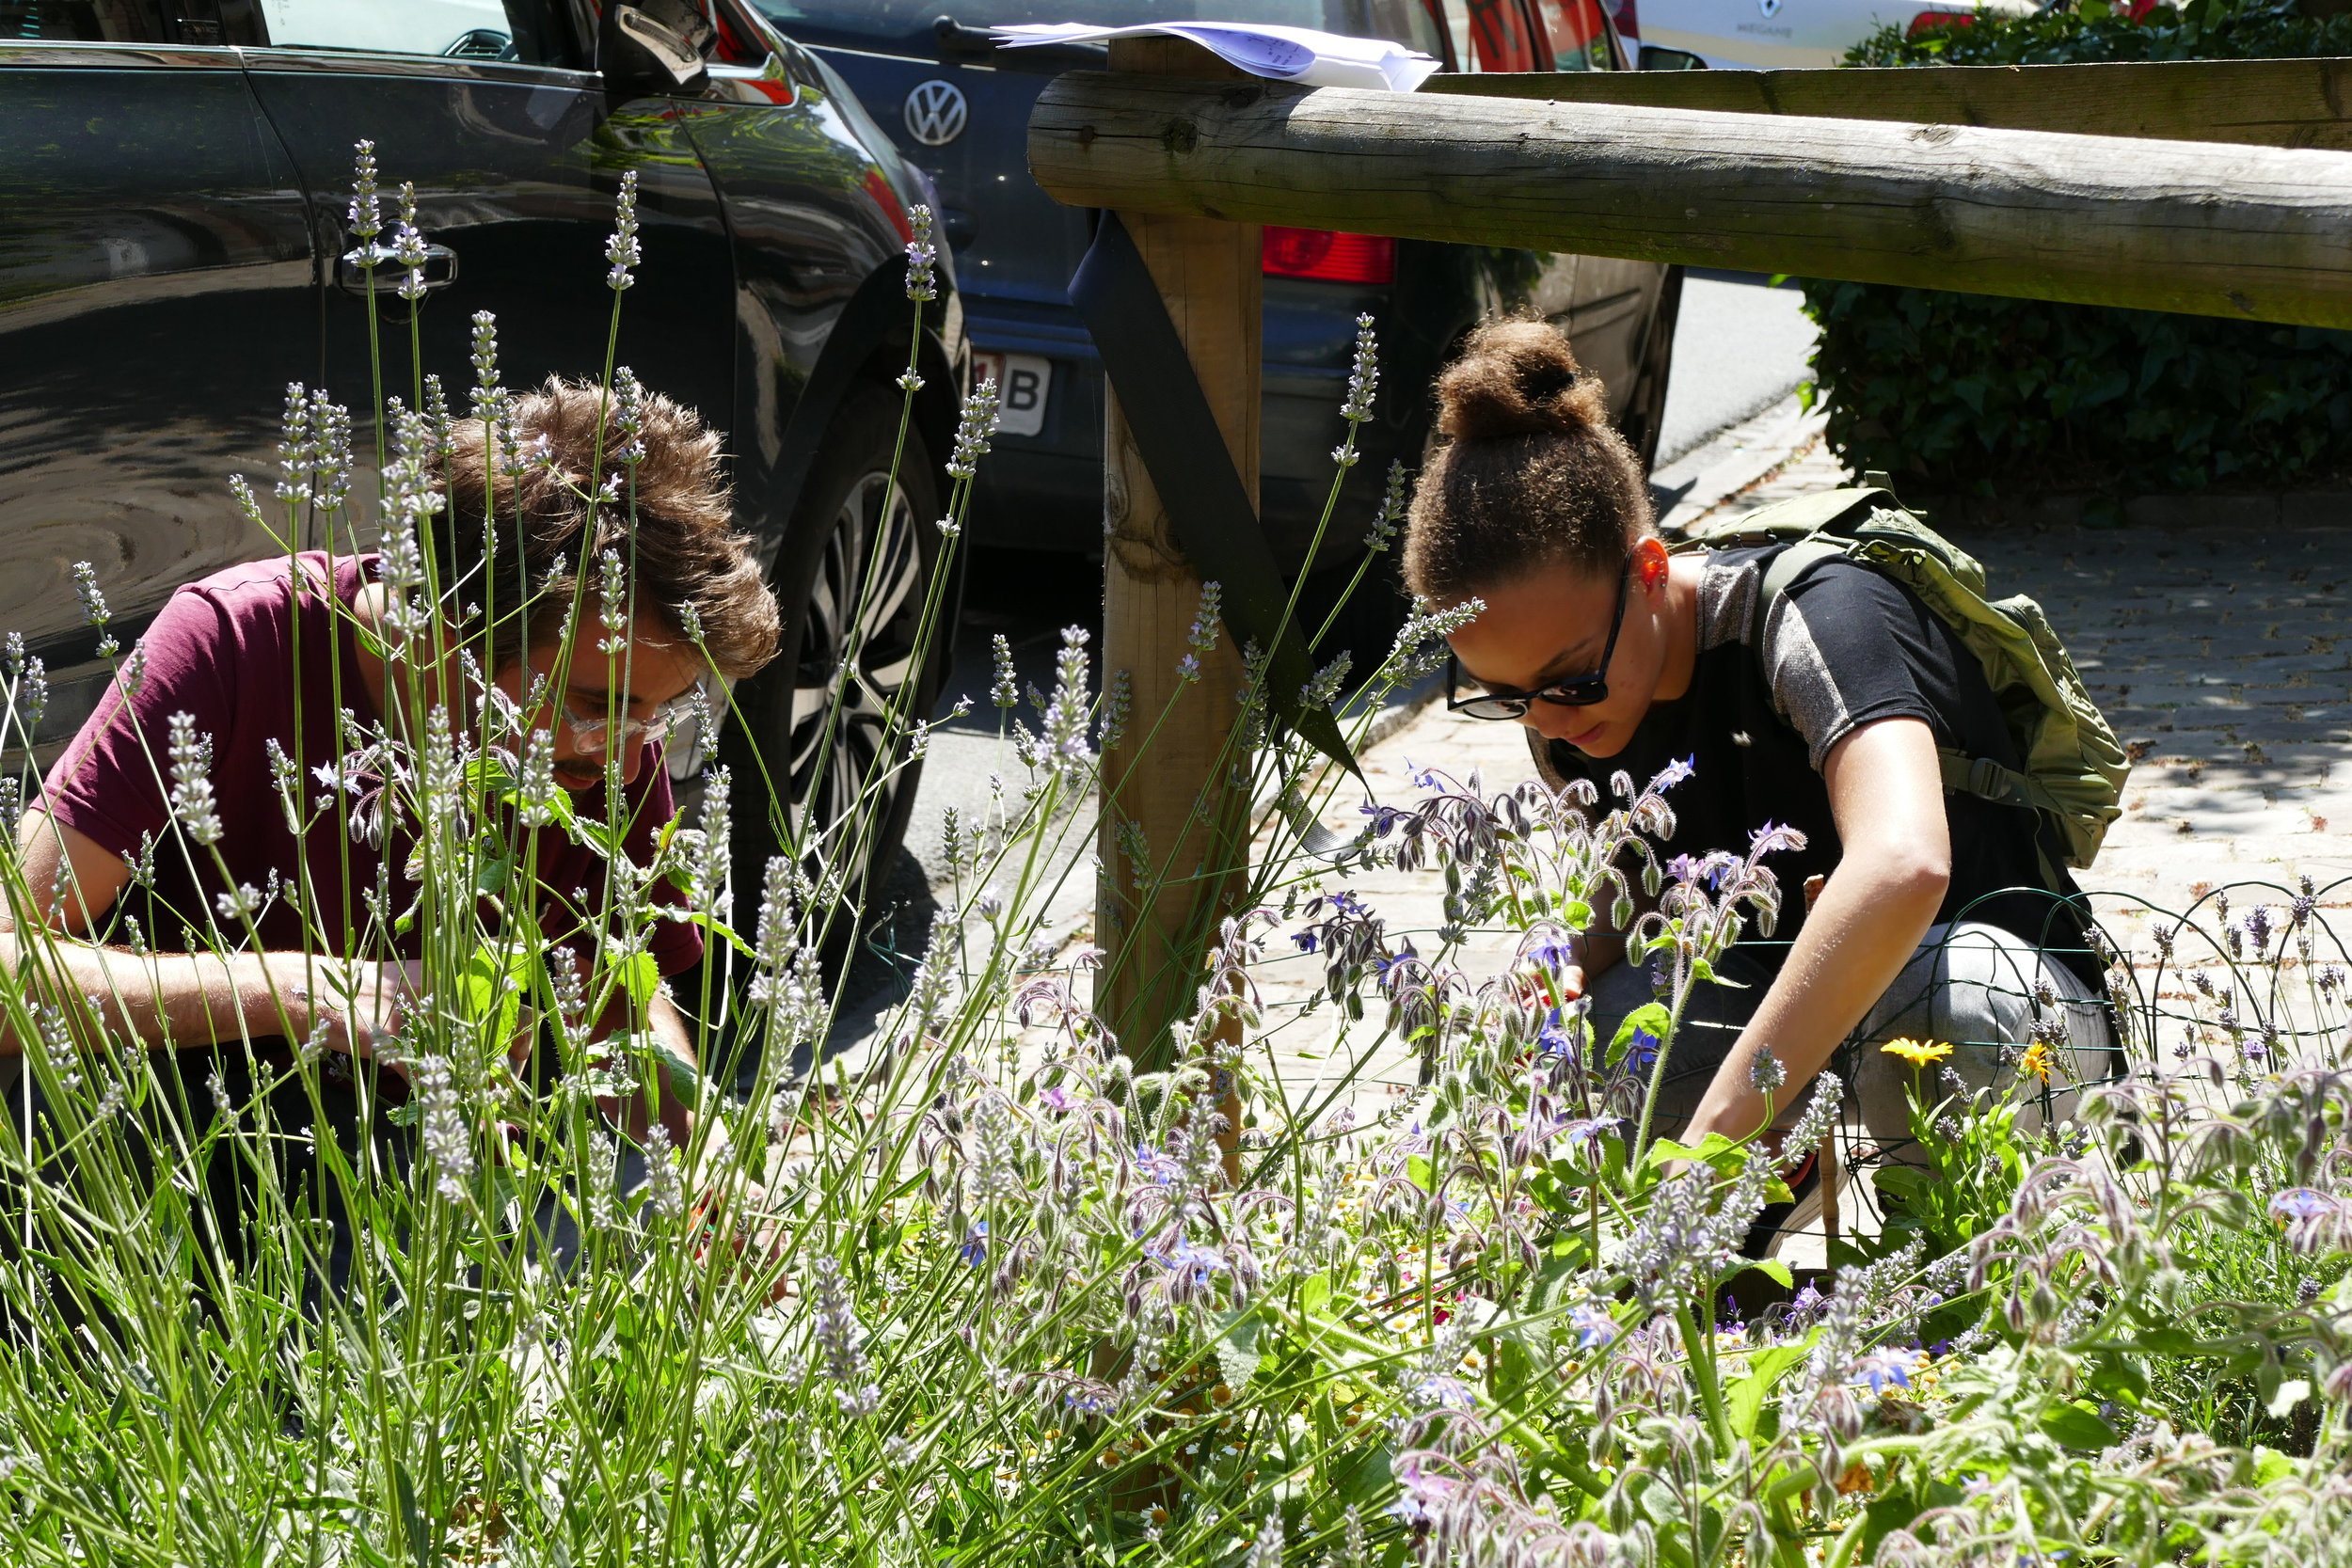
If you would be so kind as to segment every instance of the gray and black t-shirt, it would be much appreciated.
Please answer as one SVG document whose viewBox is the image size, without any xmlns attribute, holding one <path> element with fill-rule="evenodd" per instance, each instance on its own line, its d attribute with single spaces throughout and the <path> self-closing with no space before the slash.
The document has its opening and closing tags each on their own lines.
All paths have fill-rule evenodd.
<svg viewBox="0 0 2352 1568">
<path fill-rule="evenodd" d="M 1754 955 L 1776 966 L 1804 920 L 1804 880 L 1836 868 L 1841 848 L 1820 768 L 1830 749 L 1852 729 L 1873 721 L 1907 716 L 1927 721 L 1939 744 L 2016 768 L 2021 761 L 1980 666 L 1953 630 L 1901 584 L 1867 566 L 1834 557 L 1804 573 L 1782 595 L 1757 642 L 1754 609 L 1766 565 L 1783 546 L 1718 550 L 1708 559 L 1699 593 L 1697 661 L 1689 691 L 1674 701 L 1655 704 L 1620 754 L 1598 760 L 1529 732 L 1539 766 L 1552 783 L 1583 776 L 1608 796 L 1610 775 L 1623 769 L 1640 784 L 1675 759 L 1691 758 L 1694 773 L 1669 792 L 1677 829 L 1661 855 L 1746 849 L 1756 830 L 1773 822 L 1804 831 L 1807 849 L 1771 857 L 1786 898 L 1773 942 L 1756 944 Z M 2052 867 L 2063 867 L 2057 830 L 2029 809 L 1947 793 L 1953 877 L 1938 920 L 1973 919 L 1999 927 L 2055 953 L 2095 984 L 2099 968 L 2081 955 L 2080 914 L 2043 887 L 2038 834 Z M 2061 868 L 2059 894 L 2077 894 Z"/>
</svg>

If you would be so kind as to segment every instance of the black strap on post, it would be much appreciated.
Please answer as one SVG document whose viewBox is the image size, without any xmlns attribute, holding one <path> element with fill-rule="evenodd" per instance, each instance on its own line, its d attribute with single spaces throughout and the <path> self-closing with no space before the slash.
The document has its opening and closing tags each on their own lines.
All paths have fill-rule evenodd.
<svg viewBox="0 0 2352 1568">
<path fill-rule="evenodd" d="M 1106 211 L 1068 293 L 1089 330 L 1142 460 L 1182 547 L 1201 578 L 1220 583 L 1227 635 L 1267 651 L 1265 697 L 1274 717 L 1358 778 L 1363 777 L 1336 719 L 1327 709 L 1302 705 L 1299 693 L 1312 677 L 1311 655 L 1296 626 L 1284 624 L 1290 596 L 1256 514 L 1150 270 L 1116 213 Z"/>
</svg>

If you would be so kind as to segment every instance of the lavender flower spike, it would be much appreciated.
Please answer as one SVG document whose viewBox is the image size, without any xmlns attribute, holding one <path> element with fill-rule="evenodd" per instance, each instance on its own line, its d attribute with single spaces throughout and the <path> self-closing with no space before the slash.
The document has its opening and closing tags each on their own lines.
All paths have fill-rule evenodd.
<svg viewBox="0 0 2352 1568">
<path fill-rule="evenodd" d="M 837 1265 L 829 1258 L 819 1258 L 814 1266 L 818 1312 L 813 1332 L 824 1356 L 825 1376 L 835 1385 L 834 1399 L 843 1415 L 857 1418 L 872 1416 L 881 1406 L 881 1390 L 869 1379 L 870 1370 L 864 1351 L 864 1331 L 854 1316 L 847 1291 L 840 1279 Z"/>
<path fill-rule="evenodd" d="M 1378 351 L 1373 318 L 1367 313 L 1356 318 L 1358 332 L 1353 364 L 1342 413 L 1343 420 L 1358 426 L 1372 420 L 1378 381 Z"/>
<path fill-rule="evenodd" d="M 623 172 L 616 206 L 615 229 L 609 241 L 606 255 L 612 265 L 607 277 L 608 286 L 616 292 L 629 288 L 635 280 L 629 269 L 642 263 L 642 249 L 638 237 L 637 203 L 638 182 L 637 170 L 632 169 Z"/>
<path fill-rule="evenodd" d="M 927 302 L 937 299 L 935 270 L 934 216 L 930 207 L 918 204 L 907 210 L 911 238 L 905 248 L 907 262 L 906 294 L 911 301 Z"/>
<path fill-rule="evenodd" d="M 470 1132 L 467 1127 L 450 1063 L 442 1057 L 428 1054 L 410 1069 L 420 1106 L 420 1138 L 437 1173 L 436 1185 L 439 1196 L 453 1203 L 462 1203 L 468 1197 L 467 1184 L 477 1171 Z"/>
<path fill-rule="evenodd" d="M 174 782 L 170 796 L 172 813 L 191 841 L 202 847 L 216 844 L 224 832 L 208 775 L 211 757 L 210 738 L 197 736 L 193 716 L 183 711 L 170 716 L 168 750 Z"/>
<path fill-rule="evenodd" d="M 413 182 L 403 182 L 398 198 L 398 221 L 390 252 L 390 257 L 405 270 L 406 275 L 395 291 L 400 298 L 412 304 L 422 299 L 427 292 L 423 269 L 429 258 L 421 233 L 416 222 L 417 211 Z"/>
<path fill-rule="evenodd" d="M 381 258 L 373 242 L 383 227 L 378 201 L 377 171 L 373 141 L 363 139 L 355 144 L 354 193 L 347 214 L 350 230 L 360 244 L 344 259 L 364 269 L 372 269 Z"/>
</svg>

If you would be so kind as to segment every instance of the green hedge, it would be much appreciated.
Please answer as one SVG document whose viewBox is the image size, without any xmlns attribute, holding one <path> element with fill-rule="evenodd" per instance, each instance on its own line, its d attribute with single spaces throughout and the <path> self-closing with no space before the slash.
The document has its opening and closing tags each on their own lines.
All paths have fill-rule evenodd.
<svg viewBox="0 0 2352 1568">
<path fill-rule="evenodd" d="M 1808 309 L 1822 330 L 1813 363 L 1818 391 L 1830 404 L 1829 439 L 1854 471 L 1883 468 L 1917 489 L 1990 495 L 2055 489 L 2143 492 L 2310 484 L 2352 473 L 2352 333 L 1940 292 L 1812 280 L 1804 284 Z M 2231 8 L 2217 0 L 2156 8 L 2137 24 L 2099 0 L 2083 0 L 2078 8 L 1903 36 L 1890 27 L 1851 51 L 1848 63 L 1876 66 L 2308 56 L 2352 54 L 2352 16 L 2310 19 L 2282 5 Z"/>
</svg>

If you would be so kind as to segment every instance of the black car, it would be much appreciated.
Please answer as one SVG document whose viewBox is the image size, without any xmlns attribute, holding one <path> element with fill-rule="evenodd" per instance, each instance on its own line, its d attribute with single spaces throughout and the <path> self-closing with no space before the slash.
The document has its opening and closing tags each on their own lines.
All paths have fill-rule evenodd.
<svg viewBox="0 0 2352 1568">
<path fill-rule="evenodd" d="M 899 683 L 934 680 L 907 657 L 938 540 L 933 461 L 950 443 L 964 359 L 952 293 L 932 308 L 916 355 L 925 381 L 902 492 L 885 505 L 911 323 L 903 284 L 909 206 L 931 197 L 825 64 L 728 0 L 647 0 L 603 14 L 591 0 L 0 0 L 0 628 L 21 632 L 50 667 L 53 695 L 35 739 L 42 762 L 86 717 L 105 679 L 68 574 L 88 560 L 126 641 L 182 582 L 281 547 L 240 518 L 228 481 L 242 471 L 266 495 L 287 384 L 324 385 L 354 410 L 357 451 L 373 451 L 366 273 L 342 262 L 355 141 L 371 138 L 387 184 L 411 180 L 433 258 L 416 317 L 424 364 L 463 399 L 472 312 L 496 311 L 508 386 L 601 372 L 610 306 L 602 255 L 623 171 L 639 177 L 644 264 L 622 309 L 618 358 L 727 434 L 739 522 L 761 541 L 787 616 L 785 656 L 739 693 L 749 726 L 719 748 L 754 746 L 803 808 L 835 812 L 879 736 L 880 705 Z M 882 562 L 847 737 L 823 778 L 809 763 L 817 722 L 869 560 Z M 409 386 L 408 311 L 389 267 L 373 277 L 395 387 Z M 673 770 L 683 772 L 702 746 L 673 743 Z M 891 853 L 911 785 L 881 835 Z"/>
<path fill-rule="evenodd" d="M 998 24 L 1074 21 L 1112 25 L 1181 19 L 1276 22 L 1403 41 L 1461 71 L 1623 70 L 1627 57 L 1599 0 L 1235 0 L 1169 6 L 1133 0 L 755 0 L 778 24 L 835 67 L 939 189 L 978 370 L 999 375 L 1006 402 L 999 443 L 982 473 L 973 534 L 979 542 L 1038 549 L 1101 550 L 1103 397 L 1099 363 L 1065 292 L 1091 236 L 1091 214 L 1054 203 L 1026 173 L 1025 127 L 1033 101 L 1054 71 L 1102 65 L 1101 49 L 997 50 L 985 30 Z M 1359 538 L 1390 458 L 1417 463 L 1428 434 L 1433 374 L 1483 313 L 1531 307 L 1567 328 L 1585 364 L 1605 379 L 1619 424 L 1647 457 L 1663 404 L 1679 275 L 1649 263 L 1272 228 L 1265 230 L 1262 511 L 1279 554 L 1301 560 L 1327 492 L 1357 314 L 1372 313 L 1383 337 L 1384 385 L 1363 467 L 1335 539 Z"/>
</svg>

